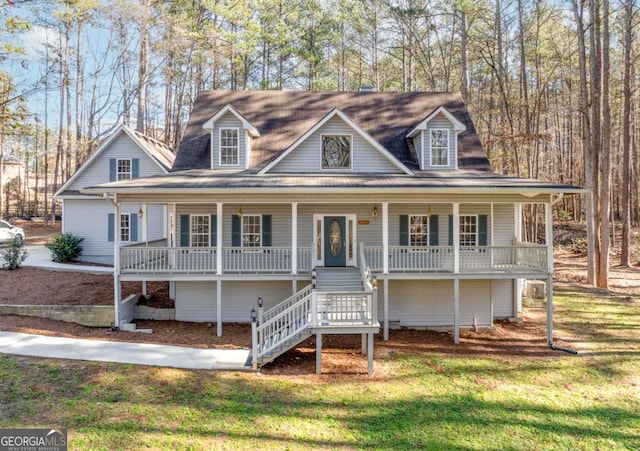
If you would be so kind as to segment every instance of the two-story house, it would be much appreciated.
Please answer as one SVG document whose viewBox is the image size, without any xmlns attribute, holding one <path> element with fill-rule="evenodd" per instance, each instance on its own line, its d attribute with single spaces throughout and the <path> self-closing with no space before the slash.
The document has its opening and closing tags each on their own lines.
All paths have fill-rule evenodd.
<svg viewBox="0 0 640 451">
<path fill-rule="evenodd" d="M 177 320 L 215 322 L 221 335 L 223 322 L 249 322 L 251 309 L 260 304 L 255 318 L 258 362 L 269 356 L 267 343 L 291 343 L 290 330 L 299 338 L 322 329 L 372 335 L 381 323 L 386 337 L 390 327 L 451 327 L 457 343 L 461 327 L 492 325 L 496 318 L 517 317 L 520 281 L 530 278 L 552 280 L 552 205 L 560 195 L 583 191 L 576 187 L 503 176 L 493 173 L 465 105 L 458 94 L 440 93 L 325 92 L 245 91 L 237 92 L 206 91 L 198 95 L 171 173 L 93 186 L 83 181 L 83 194 L 113 198 L 116 217 L 128 204 L 167 205 L 166 241 L 143 240 L 134 246 L 116 241 L 115 280 L 171 280 Z M 537 204 L 546 206 L 546 244 L 522 242 L 522 205 Z M 116 292 L 116 325 L 123 320 L 125 308 Z"/>
<path fill-rule="evenodd" d="M 81 193 L 83 187 L 104 183 L 135 179 L 144 177 L 167 174 L 173 165 L 175 155 L 170 148 L 124 125 L 120 125 L 109 135 L 86 163 L 56 192 L 55 197 L 62 200 L 62 231 L 83 237 L 83 252 L 79 260 L 98 263 L 113 264 L 114 242 L 117 234 L 121 244 L 133 243 L 166 238 L 166 206 L 154 204 L 150 205 L 133 202 L 120 205 L 120 211 L 117 217 L 114 212 L 113 199 L 108 196 Z"/>
</svg>

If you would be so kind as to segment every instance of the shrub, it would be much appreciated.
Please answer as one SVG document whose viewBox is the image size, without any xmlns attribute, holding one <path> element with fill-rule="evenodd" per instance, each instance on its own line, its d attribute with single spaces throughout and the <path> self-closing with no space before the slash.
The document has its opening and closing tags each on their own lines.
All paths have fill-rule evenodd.
<svg viewBox="0 0 640 451">
<path fill-rule="evenodd" d="M 71 261 L 81 255 L 83 249 L 81 242 L 85 239 L 70 233 L 65 233 L 55 236 L 51 242 L 44 244 L 51 252 L 53 262 L 66 263 Z"/>
<path fill-rule="evenodd" d="M 4 262 L 3 266 L 6 266 L 9 270 L 13 270 L 18 268 L 24 261 L 27 258 L 28 254 L 27 250 L 24 248 L 23 243 L 21 237 L 17 237 L 8 243 L 7 247 L 1 250 L 0 251 L 0 259 Z"/>
</svg>

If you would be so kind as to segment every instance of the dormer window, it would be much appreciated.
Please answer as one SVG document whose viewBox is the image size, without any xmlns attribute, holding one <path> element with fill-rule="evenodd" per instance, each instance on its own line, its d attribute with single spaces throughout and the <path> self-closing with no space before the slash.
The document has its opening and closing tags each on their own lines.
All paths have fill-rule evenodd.
<svg viewBox="0 0 640 451">
<path fill-rule="evenodd" d="M 445 129 L 430 129 L 430 136 L 431 160 L 431 166 L 449 166 L 449 130 Z"/>
<path fill-rule="evenodd" d="M 119 181 L 124 180 L 128 180 L 132 178 L 132 164 L 131 159 L 125 158 L 127 159 L 122 159 L 118 158 L 117 161 L 117 176 L 116 180 Z"/>
<path fill-rule="evenodd" d="M 220 128 L 220 166 L 237 166 L 239 163 L 239 128 Z"/>
<path fill-rule="evenodd" d="M 322 169 L 334 170 L 337 169 L 351 169 L 352 161 L 352 155 L 351 136 L 341 135 L 322 135 Z"/>
</svg>

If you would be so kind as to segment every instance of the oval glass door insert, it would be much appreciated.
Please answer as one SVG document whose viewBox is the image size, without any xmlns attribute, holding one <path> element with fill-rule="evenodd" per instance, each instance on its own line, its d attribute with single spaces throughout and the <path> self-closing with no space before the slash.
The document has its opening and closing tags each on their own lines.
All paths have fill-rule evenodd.
<svg viewBox="0 0 640 451">
<path fill-rule="evenodd" d="M 330 247 L 332 256 L 336 257 L 340 254 L 342 246 L 342 233 L 340 225 L 335 219 L 330 226 L 329 235 Z"/>
</svg>

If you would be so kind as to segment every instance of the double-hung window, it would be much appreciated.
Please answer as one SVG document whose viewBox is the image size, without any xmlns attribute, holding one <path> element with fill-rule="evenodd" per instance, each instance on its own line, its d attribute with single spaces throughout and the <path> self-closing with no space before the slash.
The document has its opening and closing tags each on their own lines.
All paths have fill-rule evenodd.
<svg viewBox="0 0 640 451">
<path fill-rule="evenodd" d="M 429 217 L 425 215 L 409 215 L 409 244 L 412 246 L 429 246 Z"/>
<path fill-rule="evenodd" d="M 220 128 L 220 166 L 235 166 L 239 165 L 239 128 Z"/>
<path fill-rule="evenodd" d="M 121 236 L 120 241 L 123 242 L 130 242 L 131 238 L 131 218 L 130 214 L 120 214 L 120 232 Z"/>
<path fill-rule="evenodd" d="M 430 132 L 431 166 L 449 166 L 449 130 L 445 129 L 431 129 Z"/>
<path fill-rule="evenodd" d="M 478 215 L 460 215 L 460 247 L 474 247 L 478 245 Z"/>
<path fill-rule="evenodd" d="M 262 226 L 261 215 L 246 215 L 242 217 L 242 247 L 257 247 L 261 246 Z"/>
<path fill-rule="evenodd" d="M 117 169 L 116 176 L 116 180 L 119 181 L 124 180 L 128 180 L 132 178 L 132 160 L 128 158 L 118 158 L 116 167 Z"/>
<path fill-rule="evenodd" d="M 191 224 L 190 229 L 191 243 L 191 247 L 210 247 L 210 215 L 191 215 Z"/>
</svg>

